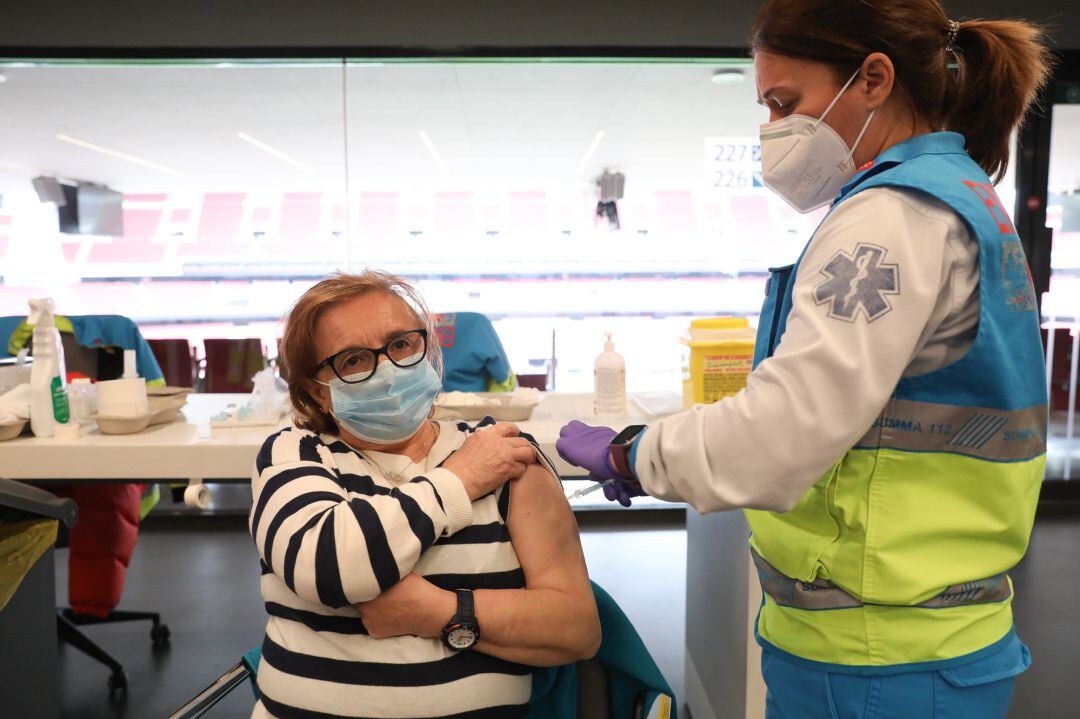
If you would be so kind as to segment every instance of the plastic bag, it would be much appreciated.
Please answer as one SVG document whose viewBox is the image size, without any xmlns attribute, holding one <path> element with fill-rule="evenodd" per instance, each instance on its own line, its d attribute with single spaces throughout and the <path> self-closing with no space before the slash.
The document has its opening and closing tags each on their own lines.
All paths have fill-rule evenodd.
<svg viewBox="0 0 1080 719">
<path fill-rule="evenodd" d="M 252 420 L 270 422 L 276 421 L 287 408 L 289 400 L 287 384 L 275 374 L 274 368 L 267 368 L 260 371 L 253 376 L 254 387 L 249 403 Z"/>
<path fill-rule="evenodd" d="M 31 391 L 29 383 L 23 383 L 16 386 L 0 396 L 0 423 L 5 423 L 28 419 L 30 415 L 30 397 Z"/>
<path fill-rule="evenodd" d="M 289 407 L 289 398 L 287 384 L 280 378 L 275 375 L 273 368 L 266 368 L 253 375 L 253 391 L 242 405 L 229 404 L 224 411 L 211 416 L 210 426 L 219 428 L 252 426 L 273 425 L 278 423 L 282 415 Z"/>
</svg>

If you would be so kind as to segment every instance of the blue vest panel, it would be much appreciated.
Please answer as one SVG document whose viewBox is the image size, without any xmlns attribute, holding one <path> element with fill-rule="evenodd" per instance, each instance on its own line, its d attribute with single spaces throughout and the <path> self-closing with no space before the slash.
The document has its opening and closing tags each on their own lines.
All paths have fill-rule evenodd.
<svg viewBox="0 0 1080 719">
<path fill-rule="evenodd" d="M 919 192 L 940 200 L 960 216 L 979 245 L 980 281 L 980 316 L 977 334 L 971 349 L 961 360 L 929 374 L 901 379 L 894 396 L 900 399 L 1006 410 L 1015 410 L 1045 404 L 1047 396 L 1037 306 L 1025 255 L 1017 233 L 988 178 L 966 152 L 961 134 L 942 132 L 918 136 L 887 150 L 871 167 L 859 173 L 843 188 L 834 208 L 858 193 L 879 186 Z M 758 342 L 755 366 L 772 355 L 783 337 L 801 257 L 795 265 L 772 271 L 758 329 Z"/>
</svg>

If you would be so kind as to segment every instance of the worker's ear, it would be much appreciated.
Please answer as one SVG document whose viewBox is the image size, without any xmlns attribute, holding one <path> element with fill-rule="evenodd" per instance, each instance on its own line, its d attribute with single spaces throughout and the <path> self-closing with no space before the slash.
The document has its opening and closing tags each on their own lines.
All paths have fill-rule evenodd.
<svg viewBox="0 0 1080 719">
<path fill-rule="evenodd" d="M 861 76 L 855 84 L 868 110 L 878 110 L 891 95 L 894 87 L 895 75 L 895 70 L 891 59 L 883 53 L 875 52 L 865 59 L 861 72 Z"/>
</svg>

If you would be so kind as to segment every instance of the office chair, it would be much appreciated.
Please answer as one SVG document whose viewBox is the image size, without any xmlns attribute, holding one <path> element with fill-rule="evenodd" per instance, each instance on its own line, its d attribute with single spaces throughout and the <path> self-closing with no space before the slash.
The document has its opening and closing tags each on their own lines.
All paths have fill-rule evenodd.
<svg viewBox="0 0 1080 719">
<path fill-rule="evenodd" d="M 58 607 L 56 617 L 58 638 L 64 643 L 76 648 L 107 667 L 111 671 L 107 683 L 111 697 L 117 698 L 128 690 L 128 678 L 121 663 L 78 628 L 82 626 L 144 620 L 151 621 L 152 627 L 150 635 L 155 649 L 161 649 L 169 643 L 170 631 L 157 612 L 112 609 L 104 617 L 77 613 L 70 607 Z M 81 373 L 98 381 L 118 378 L 122 372 L 122 353 L 110 347 L 87 347 L 76 342 L 75 337 L 68 333 L 60 333 L 64 347 L 66 367 L 68 371 Z M 53 488 L 63 493 L 81 494 L 86 502 L 85 491 L 90 488 L 83 485 L 66 485 Z M 62 526 L 55 546 L 61 548 L 69 546 L 69 532 Z M 102 492 L 117 492 L 117 485 L 106 484 L 99 487 Z"/>
<path fill-rule="evenodd" d="M 152 645 L 156 650 L 163 649 L 168 645 L 171 633 L 169 627 L 161 621 L 160 613 L 155 612 L 113 609 L 104 617 L 76 613 L 71 607 L 57 608 L 57 637 L 64 643 L 72 646 L 107 667 L 111 671 L 107 683 L 111 697 L 117 698 L 128 690 L 128 678 L 121 662 L 80 630 L 80 626 L 147 620 L 153 624 L 150 633 Z M 55 547 L 60 548 L 68 546 L 68 532 L 62 527 Z"/>
</svg>

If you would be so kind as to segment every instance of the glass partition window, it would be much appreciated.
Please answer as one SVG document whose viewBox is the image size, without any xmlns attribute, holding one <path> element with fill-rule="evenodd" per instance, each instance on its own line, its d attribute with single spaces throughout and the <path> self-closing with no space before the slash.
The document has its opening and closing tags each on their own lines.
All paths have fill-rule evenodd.
<svg viewBox="0 0 1080 719">
<path fill-rule="evenodd" d="M 591 390 L 593 360 L 602 350 L 603 332 L 614 331 L 616 347 L 627 358 L 630 389 L 679 389 L 679 337 L 693 316 L 724 314 L 754 315 L 759 310 L 767 267 L 793 261 L 819 217 L 796 215 L 761 186 L 757 133 L 766 112 L 756 104 L 752 74 L 747 64 L 611 62 L 491 63 L 432 64 L 351 64 L 348 69 L 349 181 L 355 203 L 352 242 L 354 261 L 418 276 L 432 305 L 444 311 L 479 311 L 493 317 L 517 372 L 543 371 L 554 342 L 559 390 Z M 621 176 L 622 193 L 608 206 L 598 184 L 603 173 Z"/>
<path fill-rule="evenodd" d="M 1052 121 L 1046 219 L 1052 236 L 1050 290 L 1042 298 L 1043 327 L 1046 333 L 1050 415 L 1048 441 L 1047 478 L 1068 479 L 1075 477 L 1077 466 L 1074 413 L 1078 403 L 1070 403 L 1075 384 L 1072 369 L 1077 353 L 1077 335 L 1080 317 L 1080 138 L 1076 137 L 1075 127 L 1080 126 L 1080 105 L 1056 104 L 1052 107 Z"/>
<path fill-rule="evenodd" d="M 1080 316 L 1080 140 L 1075 129 L 1080 126 L 1080 105 L 1057 104 L 1053 106 L 1047 210 L 1047 226 L 1052 229 L 1051 273 L 1050 294 L 1044 305 L 1044 313 L 1074 319 Z"/>
<path fill-rule="evenodd" d="M 341 63 L 198 63 L 176 64 L 68 64 L 0 66 L 4 79 L 0 91 L 0 250 L 0 314 L 25 314 L 27 297 L 52 295 L 61 314 L 117 313 L 135 318 L 147 337 L 186 337 L 198 347 L 205 336 L 259 336 L 272 349 L 278 320 L 305 285 L 293 286 L 297 277 L 315 277 L 347 265 L 348 248 L 345 236 L 344 133 Z M 115 214 L 119 222 L 93 224 L 95 214 Z M 95 192 L 107 200 L 100 209 L 92 204 Z"/>
<path fill-rule="evenodd" d="M 746 61 L 495 61 L 419 62 L 316 61 L 0 65 L 0 123 L 0 313 L 23 314 L 28 297 L 50 294 L 63 314 L 120 313 L 136 319 L 147 336 L 189 338 L 259 336 L 272 356 L 282 315 L 301 292 L 328 272 L 374 267 L 414 278 L 436 312 L 481 311 L 493 319 L 517 373 L 545 372 L 555 351 L 557 390 L 590 391 L 593 361 L 608 330 L 627 359 L 630 390 L 680 389 L 679 337 L 693 317 L 732 313 L 756 318 L 768 267 L 793 262 L 823 214 L 799 215 L 761 186 L 757 132 L 767 113 L 756 104 L 752 72 Z"/>
</svg>

